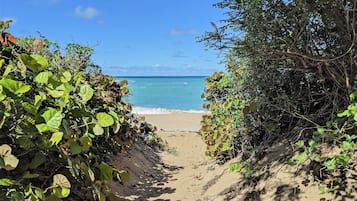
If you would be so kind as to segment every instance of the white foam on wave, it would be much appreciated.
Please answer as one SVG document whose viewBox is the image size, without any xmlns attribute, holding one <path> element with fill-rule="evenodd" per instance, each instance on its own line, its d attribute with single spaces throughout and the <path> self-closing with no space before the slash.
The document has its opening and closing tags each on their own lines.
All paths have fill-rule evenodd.
<svg viewBox="0 0 357 201">
<path fill-rule="evenodd" d="M 150 108 L 140 107 L 134 106 L 132 110 L 133 113 L 138 114 L 164 114 L 181 113 L 208 113 L 207 111 L 201 110 L 177 110 L 173 109 L 157 108 Z"/>
</svg>

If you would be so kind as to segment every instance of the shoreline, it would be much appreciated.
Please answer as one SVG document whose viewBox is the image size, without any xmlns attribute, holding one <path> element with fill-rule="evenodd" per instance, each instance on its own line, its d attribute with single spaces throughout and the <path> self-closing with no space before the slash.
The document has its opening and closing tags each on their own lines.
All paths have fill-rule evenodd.
<svg viewBox="0 0 357 201">
<path fill-rule="evenodd" d="M 177 109 L 159 108 L 161 107 L 155 108 L 149 108 L 145 107 L 133 106 L 132 111 L 132 113 L 140 115 L 140 116 L 145 115 L 151 115 L 170 114 L 180 114 L 184 113 L 195 114 L 208 114 L 211 113 L 207 110 L 197 110 L 193 109 L 187 110 L 182 109 Z"/>
</svg>

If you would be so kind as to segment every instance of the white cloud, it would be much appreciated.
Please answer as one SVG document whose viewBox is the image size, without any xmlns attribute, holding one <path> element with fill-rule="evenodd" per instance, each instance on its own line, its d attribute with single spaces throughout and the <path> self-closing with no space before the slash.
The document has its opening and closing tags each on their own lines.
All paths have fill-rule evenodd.
<svg viewBox="0 0 357 201">
<path fill-rule="evenodd" d="M 91 7 L 83 8 L 81 6 L 77 6 L 75 9 L 75 15 L 80 17 L 88 19 L 92 19 L 97 16 L 99 15 L 99 11 L 95 8 Z"/>
<path fill-rule="evenodd" d="M 198 31 L 195 29 L 185 29 L 179 28 L 176 28 L 172 29 L 169 33 L 169 35 L 174 36 L 184 36 L 182 35 L 194 36 L 198 34 Z"/>
</svg>

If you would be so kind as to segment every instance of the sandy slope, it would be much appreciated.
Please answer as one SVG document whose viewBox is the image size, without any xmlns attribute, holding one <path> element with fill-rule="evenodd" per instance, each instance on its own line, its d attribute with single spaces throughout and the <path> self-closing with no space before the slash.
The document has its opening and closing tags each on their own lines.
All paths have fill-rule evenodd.
<svg viewBox="0 0 357 201">
<path fill-rule="evenodd" d="M 291 152 L 291 147 L 288 143 L 283 141 L 267 149 L 265 154 L 256 164 L 259 170 L 254 172 L 253 176 L 248 178 L 241 174 L 237 173 L 228 173 L 229 162 L 222 166 L 216 165 L 213 160 L 204 155 L 205 145 L 201 140 L 200 137 L 196 132 L 200 126 L 201 114 L 193 114 L 181 113 L 179 114 L 145 115 L 147 121 L 157 126 L 159 135 L 168 143 L 169 147 L 168 151 L 162 152 L 157 152 L 148 147 L 138 145 L 129 153 L 128 157 L 119 157 L 114 160 L 114 165 L 121 169 L 127 170 L 131 176 L 131 181 L 122 185 L 113 185 L 115 192 L 121 195 L 122 200 L 185 200 L 189 201 L 202 200 L 212 200 L 216 201 L 225 200 L 275 200 L 273 201 L 286 200 L 343 200 L 343 199 L 320 195 L 316 184 L 311 177 L 307 176 L 303 173 L 296 175 L 296 169 L 287 165 L 283 162 L 288 157 Z M 347 198 L 346 196 L 345 200 L 355 200 L 356 197 Z M 348 196 L 356 196 L 355 192 Z"/>
</svg>

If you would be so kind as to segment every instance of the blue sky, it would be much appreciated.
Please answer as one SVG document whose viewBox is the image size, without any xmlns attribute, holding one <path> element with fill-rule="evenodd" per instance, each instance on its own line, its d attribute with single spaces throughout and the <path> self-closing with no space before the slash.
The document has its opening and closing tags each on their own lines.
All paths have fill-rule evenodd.
<svg viewBox="0 0 357 201">
<path fill-rule="evenodd" d="M 9 2 L 0 7 L 0 19 L 5 20 L 10 18 L 14 20 L 9 32 L 18 37 L 31 36 L 37 37 L 39 32 L 51 41 L 59 43 L 63 48 L 65 44 L 75 42 L 92 47 L 95 51 L 93 61 L 102 67 L 104 73 L 116 76 L 132 76 L 169 75 L 208 75 L 215 71 L 224 71 L 224 65 L 220 63 L 223 58 L 219 52 L 214 50 L 207 50 L 203 43 L 196 42 L 198 37 L 206 31 L 212 31 L 213 29 L 209 22 L 217 22 L 225 18 L 224 11 L 212 5 L 220 0 L 107 0 L 103 1 L 95 0 L 11 0 L 12 7 Z"/>
</svg>

